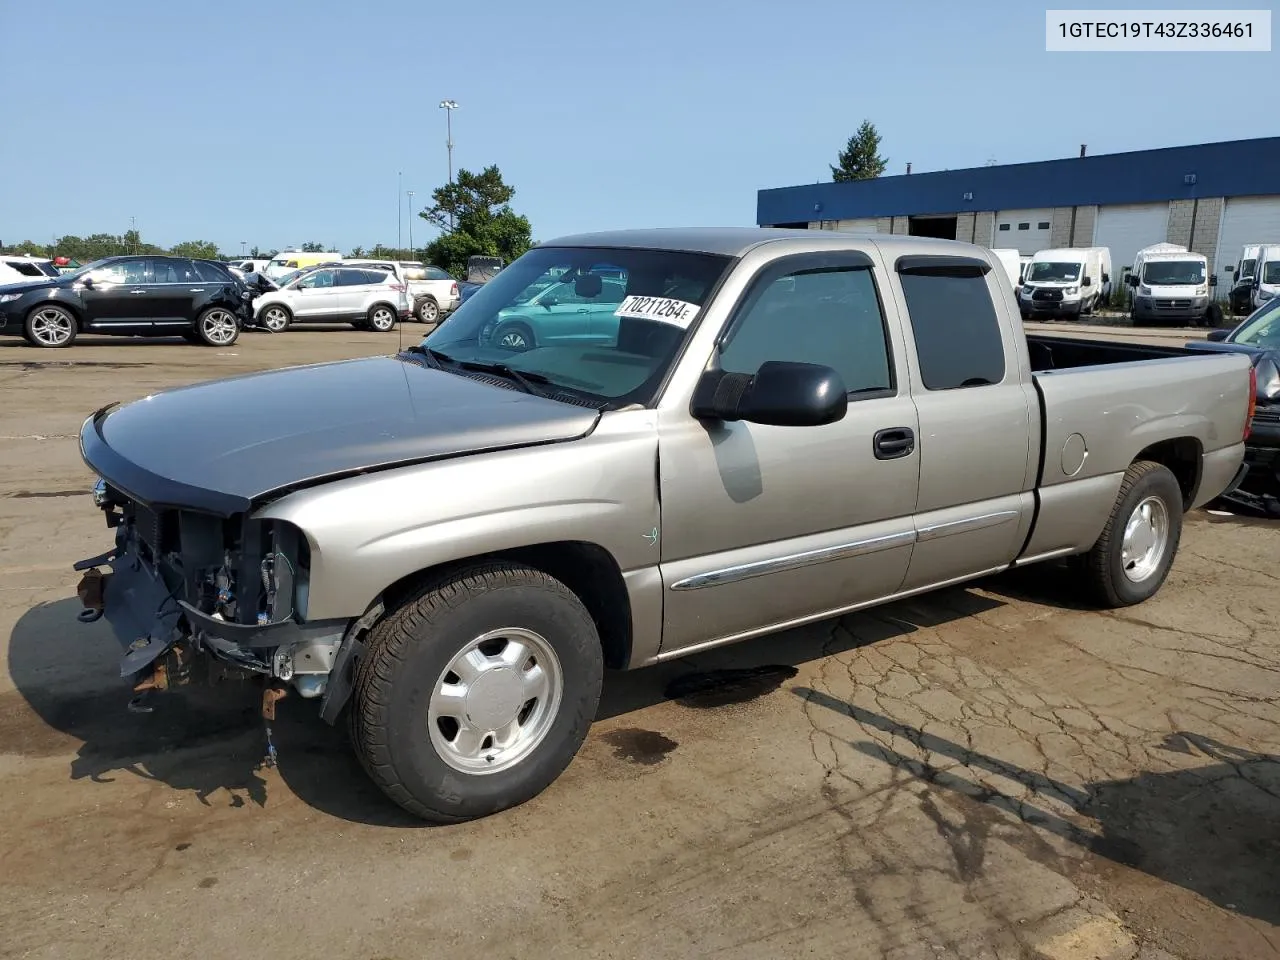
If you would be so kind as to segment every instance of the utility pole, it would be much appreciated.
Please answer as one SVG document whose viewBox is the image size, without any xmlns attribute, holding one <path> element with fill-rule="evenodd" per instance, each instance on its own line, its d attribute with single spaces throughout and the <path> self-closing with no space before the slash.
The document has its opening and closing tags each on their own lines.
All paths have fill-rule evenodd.
<svg viewBox="0 0 1280 960">
<path fill-rule="evenodd" d="M 401 196 L 402 198 L 402 172 L 398 172 L 397 209 L 397 221 L 398 225 L 397 244 L 397 248 L 401 248 L 403 244 L 403 235 L 402 218 L 403 210 Z"/>
<path fill-rule="evenodd" d="M 247 245 L 247 241 L 240 241 L 242 248 L 242 260 L 245 256 L 245 254 Z"/>
<path fill-rule="evenodd" d="M 407 193 L 409 204 L 409 247 L 411 255 L 414 247 L 413 240 L 413 221 L 415 216 L 413 206 L 414 191 L 410 189 Z"/>
<path fill-rule="evenodd" d="M 137 254 L 138 250 L 136 236 L 136 217 L 131 216 L 130 219 L 131 229 L 130 231 L 133 236 L 131 243 L 132 248 L 129 252 Z"/>
<path fill-rule="evenodd" d="M 447 138 L 446 142 L 448 161 L 448 183 L 453 184 L 453 175 L 452 154 L 453 144 L 451 132 L 451 115 L 453 110 L 458 108 L 459 104 L 455 100 L 447 99 L 440 102 L 439 107 L 446 110 L 447 124 Z M 449 215 L 449 226 L 451 232 L 454 226 L 452 211 Z"/>
</svg>

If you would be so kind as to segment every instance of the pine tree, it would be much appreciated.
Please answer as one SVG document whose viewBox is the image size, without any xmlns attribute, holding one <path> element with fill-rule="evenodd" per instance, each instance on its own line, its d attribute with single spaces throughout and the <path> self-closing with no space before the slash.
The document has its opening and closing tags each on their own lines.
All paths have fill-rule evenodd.
<svg viewBox="0 0 1280 960">
<path fill-rule="evenodd" d="M 873 124 L 864 119 L 855 135 L 849 139 L 845 148 L 838 156 L 838 164 L 830 167 L 834 182 L 844 182 L 876 178 L 883 173 L 887 165 L 887 159 L 880 156 L 878 151 L 881 138 Z"/>
</svg>

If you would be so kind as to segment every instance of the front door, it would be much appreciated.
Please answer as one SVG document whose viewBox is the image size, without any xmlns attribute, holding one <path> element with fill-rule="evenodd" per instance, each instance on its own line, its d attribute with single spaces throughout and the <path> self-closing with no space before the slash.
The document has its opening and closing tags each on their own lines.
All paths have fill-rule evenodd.
<svg viewBox="0 0 1280 960">
<path fill-rule="evenodd" d="M 912 391 L 919 417 L 919 494 L 916 515 L 917 538 L 904 588 L 917 589 L 1001 567 L 1014 560 L 1027 533 L 1033 507 L 1033 489 L 1039 456 L 1039 412 L 1033 386 L 1010 358 L 1020 356 L 1013 339 L 1024 335 L 1017 317 L 1007 310 L 1003 281 L 984 259 L 926 255 L 900 257 L 895 265 L 906 313 L 909 317 L 917 363 L 912 368 Z"/>
<path fill-rule="evenodd" d="M 146 285 L 145 260 L 141 258 L 129 258 L 111 262 L 93 271 L 86 278 L 90 283 L 80 285 L 79 292 L 87 323 L 91 326 L 109 327 L 145 322 L 148 313 L 144 301 L 148 294 Z"/>
<path fill-rule="evenodd" d="M 292 304 L 295 320 L 306 322 L 327 321 L 339 319 L 341 313 L 339 289 L 336 285 L 334 269 L 316 270 L 302 278 L 295 286 L 295 294 Z"/>
<path fill-rule="evenodd" d="M 663 653 L 757 632 L 892 595 L 900 588 L 911 557 L 919 462 L 915 446 L 917 419 L 899 349 L 893 348 L 881 310 L 871 255 L 853 251 L 784 257 L 761 268 L 731 316 L 712 363 L 729 372 L 753 373 L 767 360 L 822 363 L 838 371 L 849 393 L 848 411 L 841 421 L 818 427 L 782 427 L 739 422 L 700 422 L 683 407 L 660 410 L 661 558 L 664 593 Z"/>
</svg>

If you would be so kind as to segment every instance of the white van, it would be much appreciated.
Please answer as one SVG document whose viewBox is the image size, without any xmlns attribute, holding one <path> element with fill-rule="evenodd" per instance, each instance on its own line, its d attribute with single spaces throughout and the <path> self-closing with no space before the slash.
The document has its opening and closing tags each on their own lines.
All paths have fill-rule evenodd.
<svg viewBox="0 0 1280 960">
<path fill-rule="evenodd" d="M 1244 244 L 1241 255 L 1235 267 L 1227 267 L 1226 272 L 1231 276 L 1231 288 L 1228 295 L 1229 304 L 1233 313 L 1243 315 L 1253 311 L 1253 281 L 1256 274 L 1257 262 L 1265 243 Z"/>
<path fill-rule="evenodd" d="M 1204 322 L 1211 300 L 1210 287 L 1216 284 L 1216 277 L 1209 276 L 1207 256 L 1187 250 L 1185 246 L 1169 243 L 1158 243 L 1137 251 L 1128 281 L 1135 289 L 1131 317 L 1136 326 L 1151 321 Z"/>
<path fill-rule="evenodd" d="M 1253 304 L 1255 308 L 1280 295 L 1280 245 L 1268 245 L 1260 247 L 1256 272 L 1253 281 Z"/>
<path fill-rule="evenodd" d="M 1110 250 L 1104 247 L 1050 249 L 1038 251 L 1027 266 L 1018 300 L 1023 319 L 1089 315 L 1110 292 Z"/>
<path fill-rule="evenodd" d="M 1016 291 L 1021 282 L 1020 269 L 1020 255 L 1018 250 L 1014 248 L 993 248 L 992 252 L 1000 262 L 1009 278 L 1012 287 Z"/>
</svg>

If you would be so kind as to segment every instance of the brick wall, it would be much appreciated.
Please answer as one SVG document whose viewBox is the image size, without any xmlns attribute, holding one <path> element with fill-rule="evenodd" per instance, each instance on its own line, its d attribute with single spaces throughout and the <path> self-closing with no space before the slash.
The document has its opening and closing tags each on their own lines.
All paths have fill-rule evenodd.
<svg viewBox="0 0 1280 960">
<path fill-rule="evenodd" d="M 905 216 L 892 218 L 892 233 L 899 235 L 908 235 L 909 231 L 909 218 Z"/>
<path fill-rule="evenodd" d="M 974 242 L 980 245 L 990 247 L 993 243 L 993 235 L 995 231 L 995 211 L 975 213 Z"/>
<path fill-rule="evenodd" d="M 877 217 L 876 233 L 893 233 L 893 217 Z"/>
<path fill-rule="evenodd" d="M 1192 225 L 1192 213 L 1195 200 L 1175 200 L 1170 202 L 1170 206 L 1166 236 L 1166 242 L 1186 246 L 1190 245 Z"/>
<path fill-rule="evenodd" d="M 1070 247 L 1072 207 L 1060 207 L 1052 209 L 1049 245 L 1052 249 Z"/>
<path fill-rule="evenodd" d="M 1194 228 L 1188 244 L 1189 249 L 1205 255 L 1209 262 L 1208 271 L 1213 274 L 1216 270 L 1215 257 L 1217 250 L 1222 212 L 1224 204 L 1224 198 L 1204 198 L 1199 200 L 1195 213 Z"/>
<path fill-rule="evenodd" d="M 1076 218 L 1074 231 L 1071 238 L 1071 247 L 1090 247 L 1092 243 L 1098 207 L 1094 205 L 1083 205 L 1076 207 Z"/>
</svg>

